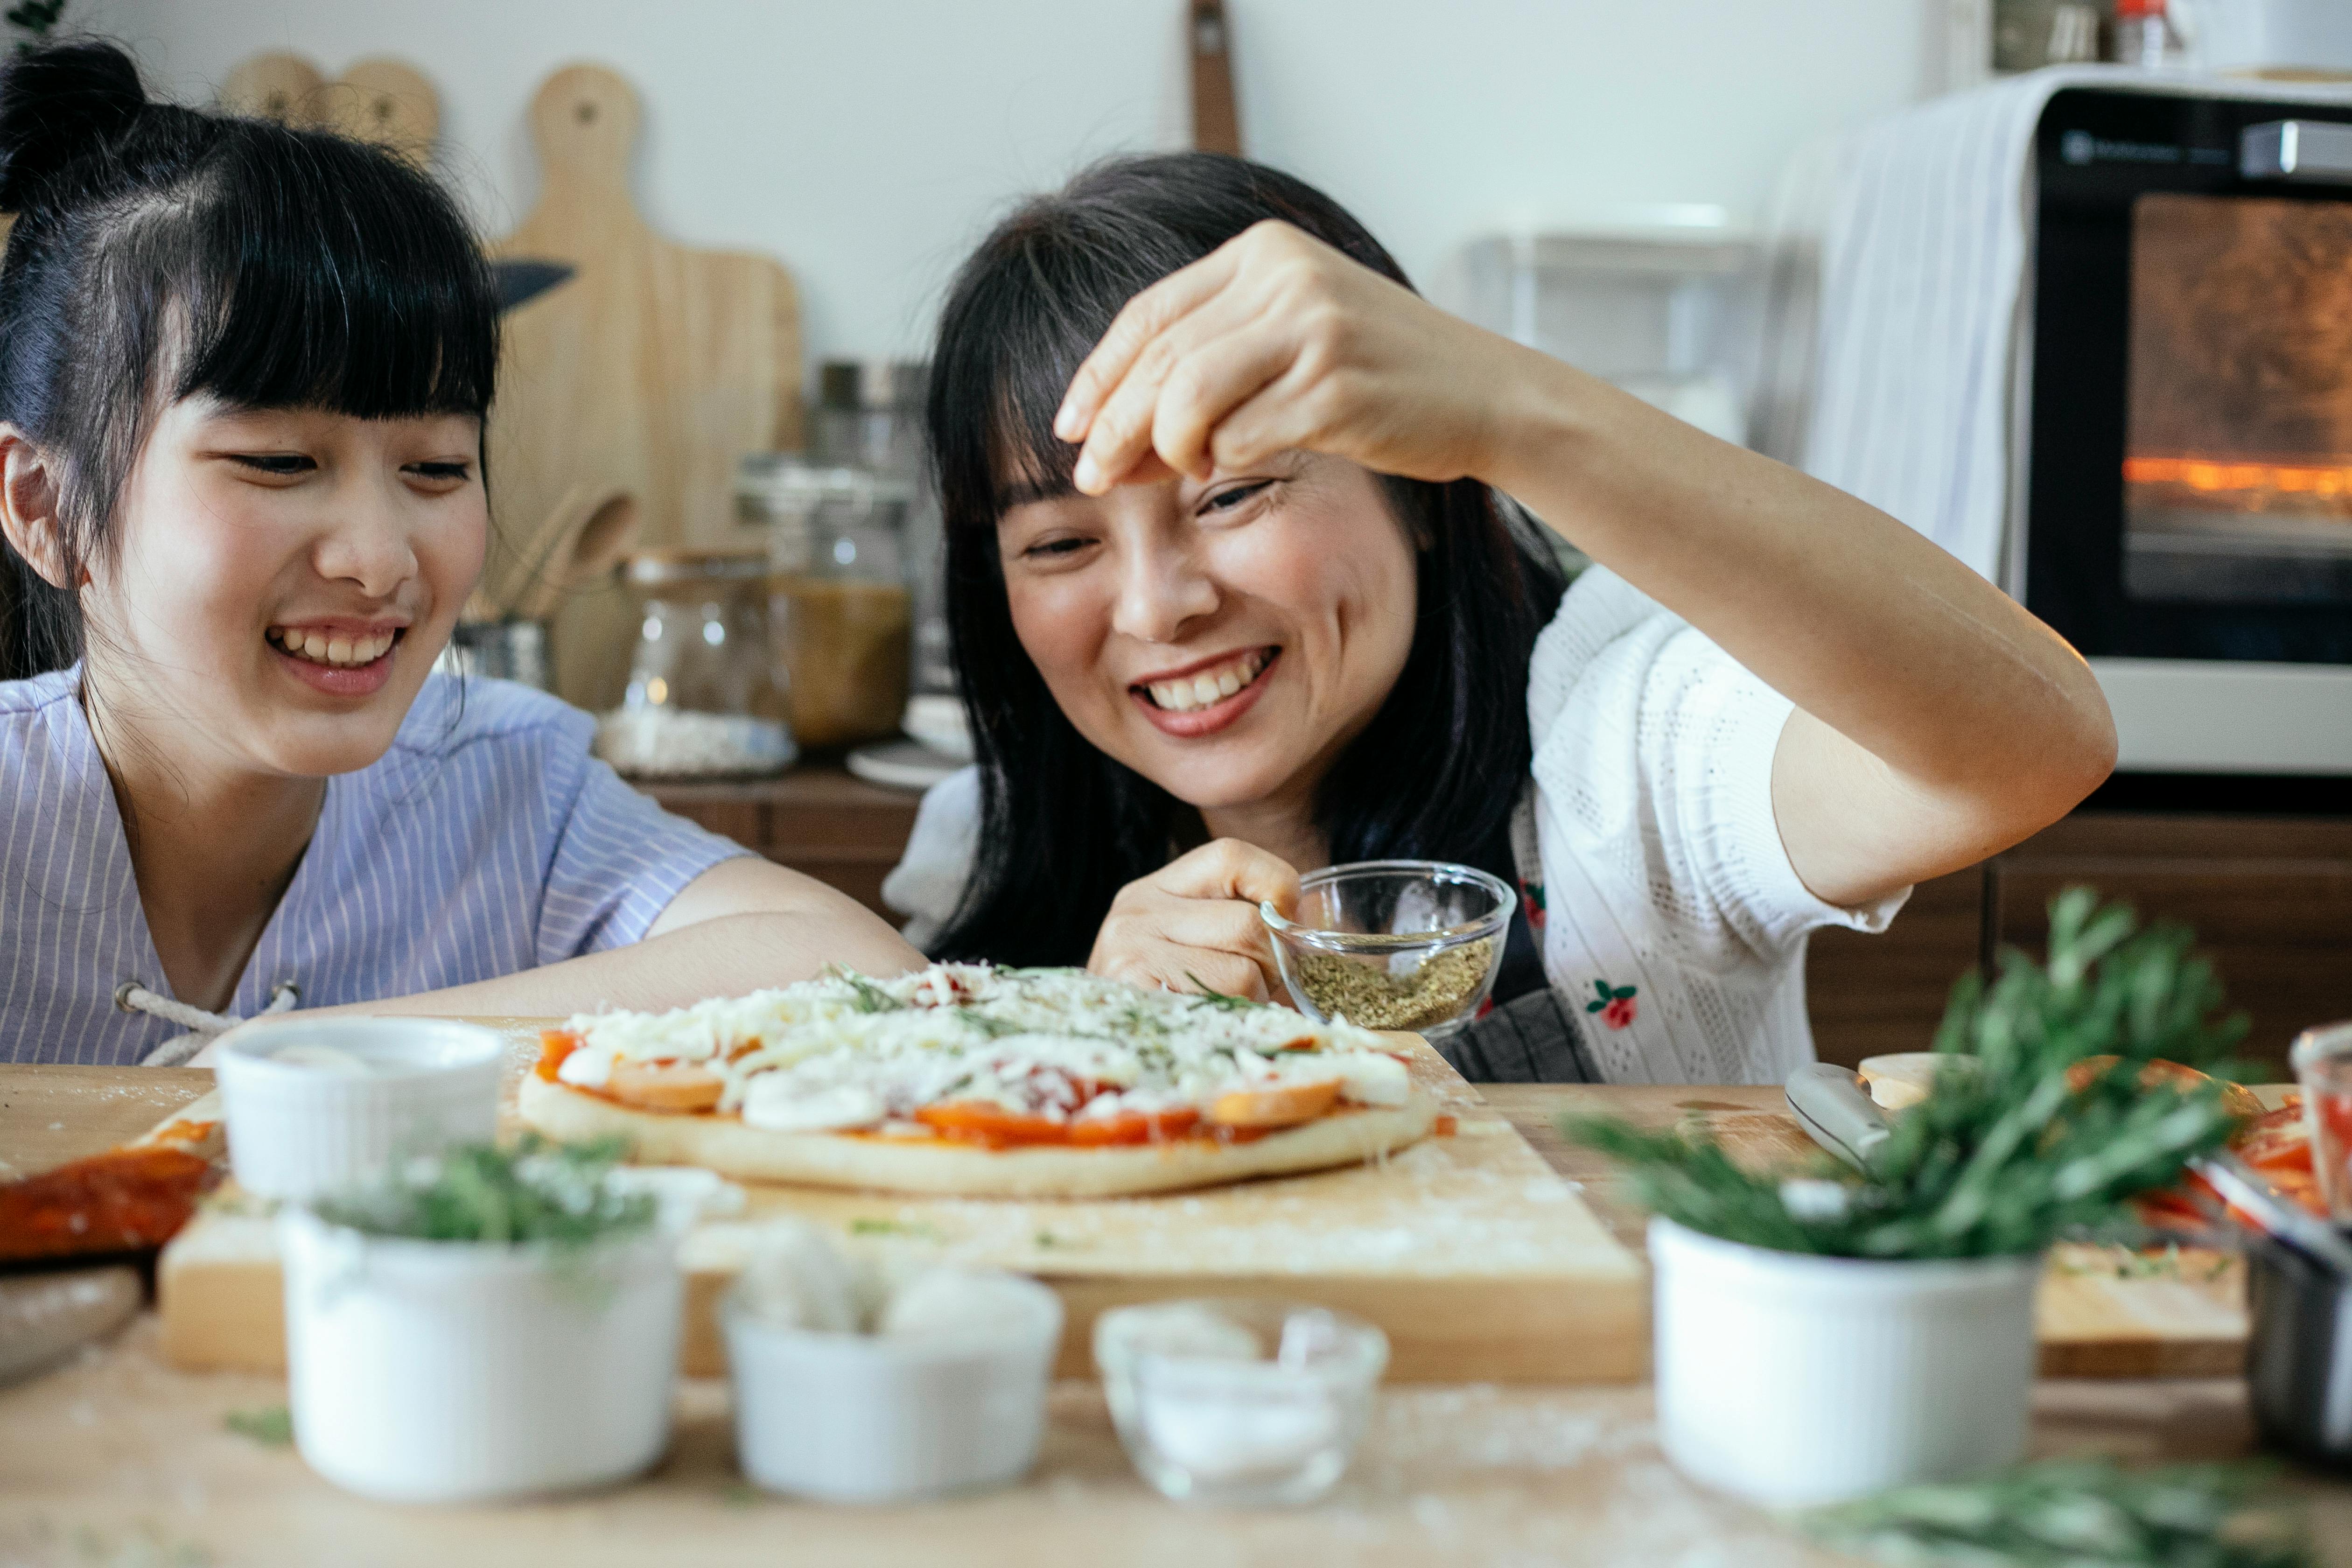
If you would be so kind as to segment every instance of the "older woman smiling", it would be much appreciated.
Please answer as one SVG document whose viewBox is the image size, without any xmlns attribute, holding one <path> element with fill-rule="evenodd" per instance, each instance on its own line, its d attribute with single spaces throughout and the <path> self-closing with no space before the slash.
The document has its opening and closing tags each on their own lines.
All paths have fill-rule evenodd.
<svg viewBox="0 0 2352 1568">
<path fill-rule="evenodd" d="M 1806 933 L 1822 924 L 1881 927 L 1917 879 L 1969 865 L 2062 816 L 2112 767 L 2113 726 L 2086 667 L 2048 627 L 1915 532 L 1851 497 L 1687 426 L 1562 363 L 1471 327 L 1422 302 L 1376 241 L 1327 197 L 1290 177 L 1234 160 L 1192 154 L 1111 163 L 1015 212 L 965 265 L 943 314 L 929 414 L 950 531 L 950 618 L 981 760 L 933 793 L 892 891 L 934 952 L 1088 965 L 1145 984 L 1280 994 L 1256 901 L 1295 900 L 1299 872 L 1341 860 L 1404 855 L 1465 861 L 1518 881 L 1527 894 L 1491 1016 L 1446 1046 L 1473 1077 L 1688 1081 L 1772 1080 L 1811 1054 L 1801 985 Z M 1567 588 L 1544 526 L 1600 563 Z"/>
</svg>

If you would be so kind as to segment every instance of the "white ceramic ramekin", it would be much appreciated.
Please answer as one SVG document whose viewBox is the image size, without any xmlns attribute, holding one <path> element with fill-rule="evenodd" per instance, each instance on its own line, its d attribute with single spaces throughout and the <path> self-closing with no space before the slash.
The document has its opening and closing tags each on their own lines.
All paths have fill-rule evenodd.
<svg viewBox="0 0 2352 1568">
<path fill-rule="evenodd" d="M 1033 1279 L 1003 1280 L 1027 1299 L 1025 1310 L 960 1330 L 890 1334 L 830 1332 L 780 1325 L 749 1311 L 732 1291 L 722 1305 L 732 1383 L 739 1458 L 747 1475 L 762 1488 L 829 1501 L 882 1503 L 1010 1483 L 1033 1467 L 1042 1436 L 1046 1388 L 1064 1322 L 1058 1296 Z"/>
<path fill-rule="evenodd" d="M 659 1231 L 574 1253 L 525 1247 L 375 1237 L 327 1223 L 304 1209 L 288 1207 L 279 1215 L 291 1412 L 297 1446 L 310 1468 L 340 1487 L 383 1500 L 446 1502 L 480 1500 L 594 1486 L 631 1477 L 655 1463 L 667 1443 L 684 1294 L 674 1235 Z"/>
<path fill-rule="evenodd" d="M 223 1043 L 214 1065 L 223 1098 L 234 1176 L 242 1188 L 263 1196 L 302 1202 L 367 1178 L 397 1155 L 434 1152 L 452 1143 L 488 1142 L 495 1135 L 497 1097 L 503 1041 L 491 1030 L 451 1022 L 413 1018 L 340 1016 L 308 1020 L 297 1016 L 248 1026 Z M 294 1046 L 323 1047 L 363 1059 L 372 1069 L 362 1074 L 278 1061 L 276 1054 Z"/>
<path fill-rule="evenodd" d="M 1647 1233 L 1654 1277 L 1654 1359 L 1660 1440 L 1669 1458 L 1695 1479 L 1768 1506 L 1802 1506 L 1847 1499 L 1909 1482 L 1953 1478 L 2013 1462 L 2023 1451 L 2035 1358 L 2034 1295 L 2043 1265 L 2040 1255 L 1981 1259 L 1886 1262 L 1790 1254 L 1729 1242 L 1654 1217 Z"/>
</svg>

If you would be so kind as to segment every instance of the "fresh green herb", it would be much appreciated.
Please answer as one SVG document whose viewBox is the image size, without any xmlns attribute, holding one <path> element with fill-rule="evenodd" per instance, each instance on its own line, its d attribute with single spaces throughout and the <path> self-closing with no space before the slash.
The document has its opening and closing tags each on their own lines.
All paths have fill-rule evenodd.
<svg viewBox="0 0 2352 1568">
<path fill-rule="evenodd" d="M 292 1444 L 293 1435 L 289 1408 L 283 1405 L 228 1412 L 224 1420 L 224 1426 L 229 1431 L 268 1447 L 283 1447 Z"/>
<path fill-rule="evenodd" d="M 1023 1026 L 983 1013 L 975 1008 L 965 1007 L 956 1010 L 962 1021 L 992 1038 L 1000 1038 L 1026 1032 Z"/>
<path fill-rule="evenodd" d="M 1864 1177 L 1822 1160 L 1780 1170 L 1745 1170 L 1710 1135 L 1648 1132 L 1614 1119 L 1564 1119 L 1562 1132 L 1627 1166 L 1635 1193 L 1649 1208 L 1700 1232 L 1778 1250 L 1853 1257 L 1902 1258 L 2010 1255 L 2040 1251 L 2060 1235 L 2113 1223 L 2128 1197 L 2177 1181 L 2187 1161 L 2223 1143 L 2232 1128 L 2218 1083 L 2143 1085 L 2139 1067 L 2156 1058 L 2226 1072 L 2221 1058 L 2245 1030 L 2243 1016 L 2213 1019 L 2223 995 L 2209 963 L 2190 955 L 2191 933 L 2174 925 L 2140 931 L 2128 906 L 2100 907 L 2089 889 L 2070 889 L 2053 901 L 2047 966 L 2011 949 L 1990 987 L 1971 973 L 1956 984 L 1936 1047 L 1951 1056 L 1927 1100 L 1899 1115 Z M 2108 1070 L 2069 1075 L 2090 1058 L 2120 1058 Z"/>
<path fill-rule="evenodd" d="M 756 1489 L 748 1482 L 735 1480 L 723 1485 L 719 1490 L 719 1500 L 722 1506 L 731 1509 L 750 1508 L 759 1500 L 759 1494 Z"/>
<path fill-rule="evenodd" d="M 945 1237 L 937 1228 L 923 1223 L 865 1217 L 856 1217 L 848 1222 L 848 1233 L 854 1236 L 897 1236 L 929 1241 L 942 1241 Z"/>
<path fill-rule="evenodd" d="M 1245 1010 L 1261 1005 L 1244 997 L 1219 992 L 1209 986 L 1188 970 L 1184 974 L 1198 989 L 1200 1001 L 1204 1004 L 1223 1008 L 1229 1011 Z"/>
<path fill-rule="evenodd" d="M 1048 1229 L 1040 1228 L 1034 1235 L 1034 1244 L 1039 1250 L 1084 1247 L 1085 1242 L 1059 1237 Z"/>
<path fill-rule="evenodd" d="M 379 1182 L 318 1204 L 320 1217 L 371 1234 L 438 1241 L 550 1245 L 572 1248 L 649 1228 L 656 1218 L 656 1202 L 649 1193 L 624 1191 L 610 1179 L 627 1145 L 621 1138 L 563 1145 L 527 1132 L 510 1147 L 469 1144 L 402 1164 Z"/>
<path fill-rule="evenodd" d="M 856 994 L 855 1005 L 859 1012 L 868 1014 L 904 1010 L 904 1005 L 865 976 L 838 963 L 826 965 L 826 973 L 849 984 Z"/>
<path fill-rule="evenodd" d="M 1806 1514 L 1801 1521 L 1809 1532 L 1833 1548 L 1892 1563 L 1950 1562 L 2074 1568 L 2304 1568 L 2316 1563 L 2303 1521 L 2268 1495 L 2272 1474 L 2263 1466 L 2187 1465 L 2127 1471 L 2105 1459 L 2042 1461 L 1973 1482 L 1914 1486 Z"/>
</svg>

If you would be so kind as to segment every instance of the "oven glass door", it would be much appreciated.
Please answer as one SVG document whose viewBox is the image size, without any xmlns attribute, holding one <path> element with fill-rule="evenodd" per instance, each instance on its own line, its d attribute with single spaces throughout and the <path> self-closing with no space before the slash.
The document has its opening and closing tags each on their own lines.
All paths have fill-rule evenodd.
<svg viewBox="0 0 2352 1568">
<path fill-rule="evenodd" d="M 2352 661 L 2352 174 L 2341 183 L 2288 184 L 2242 171 L 2243 133 L 2282 120 L 2352 121 L 2352 109 L 2070 89 L 2053 96 L 2038 135 L 2034 344 L 2024 584 L 2026 603 L 2089 656 L 2332 663 Z"/>
</svg>

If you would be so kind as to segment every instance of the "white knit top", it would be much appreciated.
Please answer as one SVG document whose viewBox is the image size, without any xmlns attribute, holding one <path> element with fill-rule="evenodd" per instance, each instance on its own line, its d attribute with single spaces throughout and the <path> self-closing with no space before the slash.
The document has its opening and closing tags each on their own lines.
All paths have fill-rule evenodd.
<svg viewBox="0 0 2352 1568">
<path fill-rule="evenodd" d="M 1881 931 L 1909 894 L 1907 888 L 1858 910 L 1830 905 L 1803 887 L 1782 846 L 1770 805 L 1771 760 L 1791 705 L 1693 627 L 1605 569 L 1591 568 L 1575 582 L 1534 649 L 1528 683 L 1541 883 L 1527 889 L 1550 983 L 1582 1021 L 1585 1050 L 1603 1080 L 1622 1083 L 1775 1083 L 1813 1056 L 1802 973 L 1809 932 L 1826 924 Z M 887 902 L 909 916 L 908 940 L 921 947 L 953 911 L 974 857 L 980 795 L 977 769 L 964 769 L 927 794 L 904 859 L 882 887 Z"/>
</svg>

